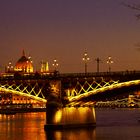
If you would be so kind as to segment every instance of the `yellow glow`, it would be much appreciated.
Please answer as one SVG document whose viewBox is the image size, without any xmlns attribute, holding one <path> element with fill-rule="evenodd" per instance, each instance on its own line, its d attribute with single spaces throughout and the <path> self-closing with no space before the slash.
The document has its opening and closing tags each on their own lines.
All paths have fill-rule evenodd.
<svg viewBox="0 0 140 140">
<path fill-rule="evenodd" d="M 62 110 L 58 110 L 55 115 L 54 120 L 55 123 L 60 123 L 60 122 L 62 118 Z"/>
<path fill-rule="evenodd" d="M 22 96 L 28 97 L 39 101 L 47 103 L 46 102 L 48 101 L 45 99 L 41 98 L 34 95 L 32 95 L 19 91 L 18 91 L 11 89 L 6 89 L 3 85 L 1 88 L 0 86 L 0 91 L 8 93 L 10 93 Z"/>
<path fill-rule="evenodd" d="M 92 107 L 93 115 L 95 121 L 96 123 L 96 115 L 94 107 L 93 109 Z"/>
<path fill-rule="evenodd" d="M 134 80 L 132 81 L 125 82 L 121 83 L 118 83 L 110 85 L 96 89 L 92 90 L 93 91 L 86 92 L 80 95 L 78 95 L 74 97 L 68 97 L 69 101 L 70 102 L 74 102 L 81 99 L 85 97 L 89 97 L 88 96 L 96 94 L 110 90 L 116 89 L 117 88 L 126 87 L 134 85 L 139 85 L 140 84 L 140 80 Z"/>
</svg>

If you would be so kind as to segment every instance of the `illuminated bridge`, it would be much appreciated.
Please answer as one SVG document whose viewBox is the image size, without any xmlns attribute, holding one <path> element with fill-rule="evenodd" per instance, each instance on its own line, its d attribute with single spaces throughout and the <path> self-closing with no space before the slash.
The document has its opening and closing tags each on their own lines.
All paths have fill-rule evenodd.
<svg viewBox="0 0 140 140">
<path fill-rule="evenodd" d="M 99 100 L 100 102 L 101 98 L 100 100 L 95 97 L 99 96 L 97 97 L 105 96 L 103 95 L 104 93 L 106 97 L 108 93 L 109 95 L 108 100 L 110 100 L 111 96 L 118 96 L 116 95 L 112 95 L 116 93 L 114 92 L 116 91 L 120 91 L 119 92 L 122 90 L 124 93 L 125 89 L 128 90 L 137 90 L 137 87 L 140 86 L 140 80 L 133 80 L 131 81 L 118 83 L 118 81 L 113 83 L 109 85 L 110 84 L 105 84 L 105 85 L 99 88 L 94 89 L 90 91 L 85 91 L 85 93 L 83 94 L 78 95 L 73 97 L 69 97 L 69 102 L 68 106 L 76 106 L 80 105 L 87 106 L 85 105 L 90 106 L 91 104 L 91 106 L 95 104 L 95 102 Z M 108 103 L 110 103 L 113 101 L 108 101 Z M 118 94 L 120 93 L 117 92 L 115 92 Z M 128 93 L 127 96 L 129 97 Z M 117 98 L 116 101 L 118 101 Z M 139 98 L 138 101 L 140 101 Z"/>
<path fill-rule="evenodd" d="M 122 108 L 133 107 L 140 107 L 140 99 L 139 99 L 132 95 L 129 95 L 128 98 L 121 99 L 117 99 L 113 101 L 114 100 L 110 101 L 100 101 L 95 104 L 95 107 L 99 107 L 97 108 L 103 107 L 116 108 L 117 107 L 118 109 L 118 107 Z"/>
<path fill-rule="evenodd" d="M 114 97 L 120 98 L 119 96 L 124 95 L 120 92 L 135 90 L 136 92 L 139 88 L 140 84 L 140 72 L 135 71 L 131 71 L 131 72 L 126 71 L 126 72 L 99 73 L 68 74 L 48 75 L 35 75 L 31 74 L 27 76 L 23 76 L 23 75 L 19 77 L 15 76 L 7 77 L 1 77 L 0 82 L 0 104 L 14 104 L 12 103 L 21 104 L 31 104 L 36 106 L 34 107 L 41 105 L 41 106 L 45 106 L 48 96 L 51 92 L 55 93 L 59 98 L 61 98 L 63 105 L 68 106 L 80 106 L 85 105 L 83 106 L 93 105 L 98 101 L 105 100 Z M 128 97 L 128 93 L 127 95 L 124 97 Z"/>
</svg>

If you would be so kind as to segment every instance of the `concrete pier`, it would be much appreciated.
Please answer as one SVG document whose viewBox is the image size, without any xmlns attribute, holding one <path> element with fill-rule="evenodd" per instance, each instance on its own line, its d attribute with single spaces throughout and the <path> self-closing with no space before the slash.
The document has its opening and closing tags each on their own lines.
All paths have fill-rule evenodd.
<svg viewBox="0 0 140 140">
<path fill-rule="evenodd" d="M 46 115 L 46 125 L 44 126 L 45 130 L 49 130 L 54 129 L 54 130 L 61 129 L 78 128 L 93 127 L 95 127 L 96 123 L 95 112 L 94 108 L 86 107 L 77 107 L 79 108 L 73 107 L 65 107 L 55 108 L 54 106 L 50 108 L 47 108 Z"/>
<path fill-rule="evenodd" d="M 66 105 L 69 101 L 66 96 L 60 96 L 61 94 L 60 92 L 56 93 L 57 92 L 50 92 L 47 98 L 46 109 L 46 124 L 44 125 L 44 129 L 46 130 L 59 129 L 74 128 L 91 127 L 95 127 L 96 121 L 95 115 L 95 111 L 93 107 L 65 107 L 65 103 Z M 61 91 L 59 85 L 59 89 L 58 91 Z M 59 81 L 57 82 L 60 83 Z M 60 85 L 62 84 L 58 84 Z"/>
</svg>

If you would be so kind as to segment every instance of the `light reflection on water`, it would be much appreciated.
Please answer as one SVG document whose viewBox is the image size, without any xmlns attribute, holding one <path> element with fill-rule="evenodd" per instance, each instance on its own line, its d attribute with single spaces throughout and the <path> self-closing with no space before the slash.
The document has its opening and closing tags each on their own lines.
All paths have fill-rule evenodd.
<svg viewBox="0 0 140 140">
<path fill-rule="evenodd" d="M 55 109 L 57 108 L 51 109 L 53 108 L 51 108 L 47 110 L 47 117 L 46 117 L 48 125 L 49 124 L 57 124 L 55 125 L 61 124 L 59 125 L 64 124 L 64 125 L 69 124 L 85 124 L 90 123 L 94 124 L 96 119 L 95 114 L 95 109 L 90 107 L 66 107 L 64 108 Z"/>
<path fill-rule="evenodd" d="M 92 128 L 86 129 L 65 130 L 63 131 L 50 131 L 44 132 L 44 127 L 46 115 L 45 113 L 21 113 L 14 115 L 0 115 L 0 140 L 53 140 L 78 140 L 76 139 L 83 140 L 119 140 L 117 139 L 126 140 L 139 140 L 140 138 L 140 109 L 96 109 L 96 117 L 97 125 L 95 129 L 90 129 Z"/>
<path fill-rule="evenodd" d="M 47 140 L 75 140 L 79 139 L 80 140 L 89 140 L 93 139 L 95 140 L 95 129 L 91 128 L 93 129 L 81 129 L 75 130 L 77 129 L 72 130 L 58 131 L 54 131 L 46 132 L 46 136 Z"/>
<path fill-rule="evenodd" d="M 45 122 L 45 113 L 22 113 L 14 115 L 0 115 L 0 139 L 3 140 L 14 140 L 18 139 L 23 140 L 28 140 L 28 139 L 32 140 L 32 139 L 36 140 L 40 139 L 44 139 L 44 131 L 43 126 Z"/>
</svg>

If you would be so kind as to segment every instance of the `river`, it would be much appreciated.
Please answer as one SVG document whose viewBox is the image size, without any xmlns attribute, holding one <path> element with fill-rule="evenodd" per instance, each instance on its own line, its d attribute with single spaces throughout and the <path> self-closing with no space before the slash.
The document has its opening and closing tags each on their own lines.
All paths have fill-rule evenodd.
<svg viewBox="0 0 140 140">
<path fill-rule="evenodd" d="M 18 113 L 14 115 L 0 115 L 0 140 L 78 140 L 76 139 L 83 140 L 135 140 L 140 140 L 140 109 L 130 109 L 126 108 L 122 109 L 100 108 L 102 109 L 95 109 L 96 113 L 96 124 L 97 122 L 96 128 L 82 129 L 69 130 L 57 131 L 49 131 L 45 132 L 44 129 L 44 125 L 46 120 L 46 115 L 44 112 L 30 113 Z"/>
</svg>

